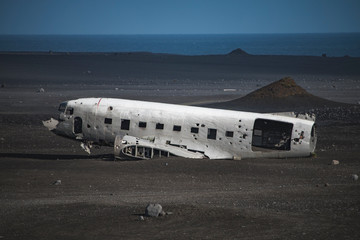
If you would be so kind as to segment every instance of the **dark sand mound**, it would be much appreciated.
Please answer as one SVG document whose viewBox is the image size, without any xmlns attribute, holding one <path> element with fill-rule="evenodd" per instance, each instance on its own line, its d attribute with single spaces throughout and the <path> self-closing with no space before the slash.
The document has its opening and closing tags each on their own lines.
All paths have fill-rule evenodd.
<svg viewBox="0 0 360 240">
<path fill-rule="evenodd" d="M 265 99 L 265 100 L 270 98 L 273 99 L 282 99 L 286 98 L 290 96 L 312 96 L 306 90 L 301 87 L 297 85 L 293 79 L 289 77 L 285 77 L 264 87 L 254 91 L 242 98 L 243 100 L 246 99 L 252 100 Z"/>
<path fill-rule="evenodd" d="M 256 112 L 287 112 L 314 113 L 319 121 L 322 123 L 332 123 L 340 121 L 344 121 L 348 123 L 355 123 L 359 122 L 360 116 L 360 110 L 358 106 L 350 104 L 337 102 L 332 101 L 315 96 L 309 93 L 304 89 L 296 84 L 296 83 L 291 77 L 286 77 L 254 91 L 243 97 L 226 102 L 210 104 L 205 106 L 207 107 Z"/>
<path fill-rule="evenodd" d="M 227 54 L 231 56 L 235 55 L 237 56 L 241 55 L 242 56 L 251 55 L 249 54 L 243 50 L 239 48 L 238 48 L 234 50 Z"/>
<path fill-rule="evenodd" d="M 207 107 L 219 107 L 228 109 L 252 111 L 263 112 L 288 111 L 305 111 L 316 108 L 329 108 L 351 106 L 350 104 L 336 102 L 324 99 L 313 95 L 309 93 L 304 89 L 295 83 L 293 79 L 289 77 L 284 78 L 279 80 L 259 89 L 254 91 L 243 97 L 222 103 L 211 104 Z"/>
</svg>

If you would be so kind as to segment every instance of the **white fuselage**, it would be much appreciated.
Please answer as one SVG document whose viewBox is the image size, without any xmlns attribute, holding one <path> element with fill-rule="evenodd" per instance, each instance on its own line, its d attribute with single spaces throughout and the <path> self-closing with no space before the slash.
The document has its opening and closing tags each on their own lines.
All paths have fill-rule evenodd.
<svg viewBox="0 0 360 240">
<path fill-rule="evenodd" d="M 56 133 L 84 141 L 106 145 L 114 145 L 116 136 L 131 136 L 141 139 L 151 139 L 151 143 L 156 147 L 168 146 L 181 148 L 183 151 L 198 152 L 211 159 L 234 159 L 264 157 L 297 157 L 308 156 L 315 150 L 316 138 L 314 128 L 314 121 L 277 115 L 225 110 L 141 101 L 105 98 L 84 98 L 66 102 L 62 111 Z"/>
</svg>

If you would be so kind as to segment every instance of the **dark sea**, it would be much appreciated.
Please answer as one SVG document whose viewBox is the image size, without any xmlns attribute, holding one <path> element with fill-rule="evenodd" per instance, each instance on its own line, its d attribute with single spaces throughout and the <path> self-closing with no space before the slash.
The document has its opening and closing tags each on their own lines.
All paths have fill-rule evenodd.
<svg viewBox="0 0 360 240">
<path fill-rule="evenodd" d="M 205 35 L 0 35 L 0 51 L 27 51 L 80 52 L 144 52 L 163 53 L 187 55 L 198 55 L 225 54 L 230 52 L 235 49 L 240 48 L 250 54 L 261 55 L 303 55 L 318 56 L 325 54 L 328 56 L 343 56 L 347 55 L 355 57 L 360 57 L 360 33 L 326 33 L 321 34 L 237 34 Z"/>
</svg>

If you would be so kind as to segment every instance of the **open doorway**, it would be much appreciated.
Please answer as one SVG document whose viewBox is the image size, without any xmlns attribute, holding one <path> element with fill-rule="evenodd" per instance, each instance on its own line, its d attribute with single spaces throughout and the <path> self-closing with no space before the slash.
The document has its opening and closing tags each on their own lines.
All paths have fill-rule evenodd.
<svg viewBox="0 0 360 240">
<path fill-rule="evenodd" d="M 82 132 L 82 119 L 79 117 L 75 117 L 74 120 L 74 134 L 81 134 Z"/>
</svg>

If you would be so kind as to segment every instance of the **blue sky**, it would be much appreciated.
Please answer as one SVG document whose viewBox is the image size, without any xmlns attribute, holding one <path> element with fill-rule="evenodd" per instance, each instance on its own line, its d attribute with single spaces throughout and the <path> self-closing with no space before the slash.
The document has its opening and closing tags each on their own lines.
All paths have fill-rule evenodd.
<svg viewBox="0 0 360 240">
<path fill-rule="evenodd" d="M 0 34 L 211 34 L 234 33 L 302 33 L 335 32 L 360 32 L 360 0 L 236 0 L 113 0 L 0 0 Z"/>
</svg>

